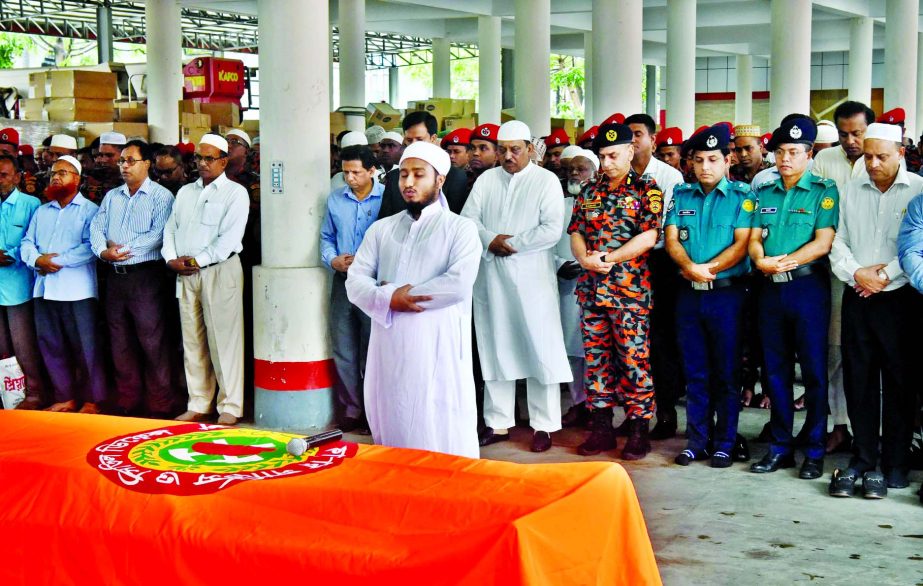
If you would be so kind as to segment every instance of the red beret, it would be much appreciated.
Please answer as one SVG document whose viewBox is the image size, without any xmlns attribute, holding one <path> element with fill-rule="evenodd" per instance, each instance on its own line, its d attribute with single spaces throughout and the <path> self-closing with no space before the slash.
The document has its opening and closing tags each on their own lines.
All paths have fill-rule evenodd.
<svg viewBox="0 0 923 586">
<path fill-rule="evenodd" d="M 195 154 L 195 144 L 191 143 L 185 143 L 181 142 L 176 145 L 176 147 L 180 152 L 180 153 L 184 155 L 191 154 Z"/>
<path fill-rule="evenodd" d="M 586 142 L 591 142 L 595 139 L 599 129 L 599 126 L 593 126 L 581 135 L 577 141 L 578 145 L 582 144 Z"/>
<path fill-rule="evenodd" d="M 620 113 L 615 113 L 603 121 L 600 125 L 601 126 L 614 123 L 619 124 L 623 124 L 625 120 L 625 116 Z"/>
<path fill-rule="evenodd" d="M 497 143 L 498 137 L 499 125 L 488 123 L 484 123 L 474 128 L 471 135 L 471 140 L 477 139 Z"/>
<path fill-rule="evenodd" d="M 34 156 L 34 148 L 30 145 L 19 145 L 19 155 Z"/>
<path fill-rule="evenodd" d="M 447 134 L 441 141 L 441 147 L 444 149 L 449 146 L 454 145 L 466 146 L 470 145 L 470 141 L 472 133 L 472 130 L 467 128 L 459 128 Z"/>
<path fill-rule="evenodd" d="M 9 144 L 18 147 L 20 138 L 17 130 L 13 128 L 5 128 L 0 131 L 0 144 Z"/>
<path fill-rule="evenodd" d="M 771 140 L 772 133 L 767 133 L 763 135 L 762 134 L 761 140 L 760 138 L 762 144 L 764 147 L 768 145 L 770 138 Z"/>
<path fill-rule="evenodd" d="M 657 133 L 656 145 L 657 147 L 664 146 L 681 146 L 683 141 L 681 128 L 675 127 L 669 127 L 663 129 Z"/>
<path fill-rule="evenodd" d="M 900 124 L 905 122 L 906 113 L 903 108 L 898 107 L 883 113 L 877 118 L 876 122 L 890 124 Z"/>
<path fill-rule="evenodd" d="M 560 146 L 566 146 L 570 144 L 570 138 L 567 133 L 563 128 L 557 128 L 552 131 L 551 134 L 544 138 L 544 141 L 547 148 L 554 148 Z"/>
</svg>

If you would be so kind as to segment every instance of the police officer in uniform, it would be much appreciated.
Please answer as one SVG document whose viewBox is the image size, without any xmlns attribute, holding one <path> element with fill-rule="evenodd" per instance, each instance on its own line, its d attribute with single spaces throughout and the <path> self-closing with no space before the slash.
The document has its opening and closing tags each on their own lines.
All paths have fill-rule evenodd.
<svg viewBox="0 0 923 586">
<path fill-rule="evenodd" d="M 725 177 L 729 166 L 729 132 L 726 125 L 715 125 L 691 138 L 689 145 L 698 182 L 681 184 L 675 188 L 665 222 L 665 239 L 667 252 L 680 269 L 684 284 L 679 288 L 676 307 L 677 327 L 687 387 L 687 447 L 674 461 L 684 467 L 693 461 L 709 458 L 706 447 L 713 406 L 717 421 L 714 431 L 711 467 L 722 468 L 731 466 L 739 412 L 738 392 L 740 388 L 743 311 L 747 293 L 743 278 L 749 270 L 747 251 L 756 205 L 748 183 L 730 181 Z"/>
<path fill-rule="evenodd" d="M 629 424 L 629 437 L 622 452 L 622 460 L 637 460 L 645 457 L 650 450 L 649 425 L 655 409 L 653 383 L 650 371 L 650 335 L 651 283 L 648 257 L 659 236 L 660 216 L 663 210 L 663 194 L 651 177 L 638 175 L 630 166 L 634 153 L 631 128 L 621 123 L 607 123 L 600 127 L 593 146 L 600 159 L 600 177 L 578 196 L 568 231 L 571 235 L 572 253 L 584 271 L 578 278 L 577 297 L 583 310 L 582 325 L 585 353 L 585 381 L 588 407 L 592 413 L 592 434 L 577 450 L 582 455 L 593 455 L 616 448 L 616 436 L 612 424 L 612 409 L 617 401 L 616 392 L 625 407 Z"/>
<path fill-rule="evenodd" d="M 810 118 L 794 118 L 784 122 L 774 132 L 766 148 L 774 152 L 780 178 L 757 186 L 758 213 L 751 236 L 749 251 L 754 266 L 767 277 L 758 299 L 758 317 L 771 406 L 770 424 L 772 439 L 769 450 L 762 460 L 750 466 L 753 473 L 766 473 L 795 466 L 792 430 L 794 357 L 797 353 L 804 383 L 806 410 L 804 460 L 799 475 L 802 479 L 813 479 L 822 476 L 827 410 L 827 362 L 831 299 L 829 263 L 827 256 L 831 249 L 838 220 L 838 191 L 833 181 L 821 178 L 807 170 L 816 133 L 816 124 Z"/>
</svg>

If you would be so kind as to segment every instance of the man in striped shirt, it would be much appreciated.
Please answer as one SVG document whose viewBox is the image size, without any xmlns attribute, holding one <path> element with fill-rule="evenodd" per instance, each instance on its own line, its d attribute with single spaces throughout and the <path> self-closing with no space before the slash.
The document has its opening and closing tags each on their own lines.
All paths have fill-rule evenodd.
<svg viewBox="0 0 923 586">
<path fill-rule="evenodd" d="M 116 408 L 124 414 L 140 414 L 145 390 L 147 414 L 153 417 L 166 418 L 172 415 L 177 403 L 170 386 L 170 364 L 165 326 L 168 277 L 160 255 L 163 239 L 164 226 L 171 212 L 174 200 L 170 191 L 149 179 L 152 155 L 150 147 L 141 141 L 130 141 L 121 151 L 118 161 L 121 176 L 125 183 L 107 193 L 91 226 L 91 243 L 94 254 L 106 263 L 105 308 L 116 380 Z"/>
</svg>

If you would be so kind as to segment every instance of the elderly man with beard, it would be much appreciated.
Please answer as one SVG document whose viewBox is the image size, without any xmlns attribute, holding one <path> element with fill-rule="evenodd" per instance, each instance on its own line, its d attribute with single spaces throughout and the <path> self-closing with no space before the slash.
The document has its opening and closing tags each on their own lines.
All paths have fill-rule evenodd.
<svg viewBox="0 0 923 586">
<path fill-rule="evenodd" d="M 472 290 L 482 249 L 474 223 L 451 212 L 440 190 L 451 167 L 449 156 L 436 145 L 421 141 L 407 146 L 400 162 L 400 188 L 407 210 L 374 223 L 366 233 L 347 274 L 346 289 L 350 301 L 362 309 L 372 320 L 365 385 L 366 409 L 375 443 L 390 446 L 422 449 L 475 458 L 479 456 L 476 426 L 477 415 L 471 362 L 470 313 Z"/>
<path fill-rule="evenodd" d="M 78 409 L 78 401 L 82 400 L 81 413 L 99 414 L 99 406 L 106 398 L 106 385 L 101 348 L 97 335 L 97 297 L 96 265 L 90 242 L 91 223 L 99 208 L 79 193 L 81 166 L 71 155 L 62 155 L 55 160 L 50 171 L 50 182 L 44 192 L 50 202 L 40 207 L 33 216 L 21 246 L 22 261 L 37 273 L 33 289 L 35 318 L 39 347 L 53 387 L 55 403 L 48 410 L 58 412 L 72 412 Z M 78 389 L 79 373 L 84 374 L 82 389 Z"/>
</svg>

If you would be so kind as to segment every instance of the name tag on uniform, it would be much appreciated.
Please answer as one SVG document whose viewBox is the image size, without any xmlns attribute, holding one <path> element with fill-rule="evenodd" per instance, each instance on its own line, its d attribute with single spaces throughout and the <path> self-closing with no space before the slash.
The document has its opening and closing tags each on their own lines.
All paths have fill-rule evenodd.
<svg viewBox="0 0 923 586">
<path fill-rule="evenodd" d="M 763 214 L 772 214 L 777 213 L 777 208 L 775 207 L 763 207 L 765 208 L 760 208 L 760 213 Z"/>
<path fill-rule="evenodd" d="M 687 209 L 683 210 L 679 210 L 678 213 L 679 216 L 695 216 L 697 212 L 696 210 L 692 209 Z"/>
<path fill-rule="evenodd" d="M 596 200 L 585 201 L 581 203 L 581 209 L 585 210 L 592 209 L 598 209 L 602 207 L 602 203 L 600 199 L 594 199 Z"/>
</svg>

